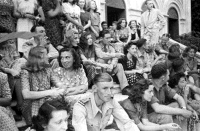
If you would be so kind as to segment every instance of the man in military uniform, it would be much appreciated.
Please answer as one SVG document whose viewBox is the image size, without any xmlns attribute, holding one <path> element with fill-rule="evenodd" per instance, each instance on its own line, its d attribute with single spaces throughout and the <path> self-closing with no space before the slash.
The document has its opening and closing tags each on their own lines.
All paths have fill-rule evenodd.
<svg viewBox="0 0 200 131">
<path fill-rule="evenodd" d="M 128 116 L 124 110 L 119 104 L 119 103 L 114 100 L 112 92 L 113 85 L 113 81 L 111 76 L 110 75 L 106 73 L 102 73 L 95 76 L 94 80 L 94 84 L 93 87 L 94 91 L 89 97 L 78 102 L 74 105 L 73 112 L 72 123 L 76 131 L 105 131 L 105 128 L 107 125 L 110 118 L 112 114 L 114 118 L 118 127 L 121 131 L 139 131 L 138 127 L 135 124 Z"/>
</svg>

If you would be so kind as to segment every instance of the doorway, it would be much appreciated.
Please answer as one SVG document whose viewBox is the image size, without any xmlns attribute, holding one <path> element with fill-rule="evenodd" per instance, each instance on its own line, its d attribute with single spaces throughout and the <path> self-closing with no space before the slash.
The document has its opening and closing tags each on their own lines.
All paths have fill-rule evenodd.
<svg viewBox="0 0 200 131">
<path fill-rule="evenodd" d="M 170 8 L 168 12 L 169 17 L 168 20 L 168 31 L 171 36 L 172 39 L 177 39 L 179 36 L 179 19 L 178 14 L 175 8 Z"/>
<path fill-rule="evenodd" d="M 117 21 L 121 18 L 126 18 L 125 11 L 125 9 L 120 9 L 107 6 L 107 22 L 109 26 L 113 24 L 112 23 L 113 21 Z"/>
</svg>

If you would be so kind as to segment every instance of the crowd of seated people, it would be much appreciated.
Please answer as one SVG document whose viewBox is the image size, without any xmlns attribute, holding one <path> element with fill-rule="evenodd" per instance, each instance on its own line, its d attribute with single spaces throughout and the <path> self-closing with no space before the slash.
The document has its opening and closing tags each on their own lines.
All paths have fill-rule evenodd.
<svg viewBox="0 0 200 131">
<path fill-rule="evenodd" d="M 149 44 L 147 40 L 141 36 L 139 24 L 135 19 L 128 22 L 125 18 L 121 18 L 117 21 L 113 21 L 110 27 L 106 21 L 100 22 L 100 17 L 95 0 L 77 0 L 12 0 L 5 0 L 13 3 L 13 8 L 12 12 L 17 21 L 16 29 L 8 32 L 17 31 L 27 31 L 37 34 L 32 39 L 28 40 L 19 39 L 6 41 L 0 44 L 0 130 L 7 131 L 17 131 L 17 121 L 25 120 L 25 127 L 27 131 L 64 131 L 68 130 L 73 131 L 89 131 L 112 130 L 133 131 L 145 130 L 149 131 L 156 130 L 176 130 L 182 127 L 174 120 L 187 121 L 187 127 L 188 131 L 200 131 L 200 103 L 199 74 L 198 63 L 195 55 L 197 51 L 197 47 L 193 46 L 188 46 L 183 52 L 180 48 L 179 44 L 171 42 L 169 34 L 163 34 L 155 45 Z M 117 100 L 115 94 L 116 84 L 118 84 L 120 100 Z M 13 105 L 13 100 L 17 103 Z"/>
</svg>

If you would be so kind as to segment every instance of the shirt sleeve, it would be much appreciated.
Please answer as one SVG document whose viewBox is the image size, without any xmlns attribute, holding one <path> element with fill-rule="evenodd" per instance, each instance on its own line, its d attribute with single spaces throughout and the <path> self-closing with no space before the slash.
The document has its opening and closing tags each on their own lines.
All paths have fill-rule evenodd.
<svg viewBox="0 0 200 131">
<path fill-rule="evenodd" d="M 86 111 L 85 107 L 77 102 L 74 106 L 73 111 L 72 122 L 73 128 L 74 126 L 75 131 L 88 131 L 87 127 L 86 116 Z"/>
<path fill-rule="evenodd" d="M 155 103 L 159 103 L 159 100 L 154 96 L 153 96 L 150 102 L 150 106 L 151 105 Z"/>
<path fill-rule="evenodd" d="M 95 45 L 95 52 L 98 58 L 107 59 L 109 59 L 113 58 L 114 54 L 113 53 L 103 52 L 100 45 L 96 44 Z"/>
<path fill-rule="evenodd" d="M 55 58 L 59 56 L 58 52 L 52 45 L 51 43 L 49 46 L 49 50 L 48 57 L 51 58 Z"/>
<path fill-rule="evenodd" d="M 2 90 L 1 88 L 2 92 L 2 96 L 3 98 L 7 98 L 11 99 L 12 98 L 11 93 L 10 87 L 9 87 L 7 74 L 3 74 L 2 72 L 1 76 L 2 74 L 1 84 L 2 88 L 1 86 Z"/>
<path fill-rule="evenodd" d="M 175 97 L 176 91 L 168 86 L 165 86 L 165 92 L 168 97 L 172 99 L 173 99 L 174 95 Z"/>
<path fill-rule="evenodd" d="M 157 9 L 158 17 L 158 18 L 160 22 L 160 30 L 163 29 L 166 23 L 164 17 L 160 11 L 158 10 Z"/>
<path fill-rule="evenodd" d="M 120 127 L 120 130 L 127 131 L 139 131 L 138 127 L 137 126 L 134 122 L 135 121 L 131 120 L 125 111 L 120 105 L 119 103 L 114 100 L 113 101 L 113 106 L 114 104 L 113 113 L 113 117 L 114 117 L 116 122 L 118 126 L 119 129 Z"/>
<path fill-rule="evenodd" d="M 63 3 L 62 7 L 64 15 L 65 14 L 69 14 L 70 12 L 69 8 L 70 8 L 67 3 Z"/>
<path fill-rule="evenodd" d="M 88 86 L 88 80 L 86 76 L 85 72 L 83 68 L 81 68 L 80 71 L 80 76 L 81 80 L 80 83 L 81 85 L 85 85 Z"/>
<path fill-rule="evenodd" d="M 144 34 L 144 31 L 145 27 L 144 22 L 144 17 L 143 19 L 144 15 L 143 17 L 144 13 L 141 17 L 141 38 Z"/>
<path fill-rule="evenodd" d="M 30 89 L 29 76 L 29 74 L 27 70 L 22 70 L 20 77 L 21 79 L 21 84 L 22 90 L 28 89 L 29 91 Z"/>
</svg>

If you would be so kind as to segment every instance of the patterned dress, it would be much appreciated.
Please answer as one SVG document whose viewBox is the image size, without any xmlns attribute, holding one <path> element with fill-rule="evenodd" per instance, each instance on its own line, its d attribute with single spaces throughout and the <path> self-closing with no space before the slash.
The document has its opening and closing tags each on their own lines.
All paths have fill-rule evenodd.
<svg viewBox="0 0 200 131">
<path fill-rule="evenodd" d="M 7 106 L 7 108 L 0 106 L 0 130 L 3 131 L 18 131 L 17 126 L 16 128 L 15 122 L 11 111 Z M 0 99 L 2 98 L 6 98 L 11 99 L 11 91 L 9 87 L 7 75 L 1 72 L 0 73 Z"/>
<path fill-rule="evenodd" d="M 56 69 L 55 68 L 54 72 L 57 77 L 58 77 L 60 82 L 62 82 L 62 84 L 66 85 L 67 88 L 73 88 L 71 89 L 78 87 L 76 86 L 84 85 L 88 86 L 88 82 L 85 72 L 83 68 L 80 68 L 74 71 L 74 75 L 71 77 L 69 76 L 64 68 L 60 67 Z M 79 100 L 89 95 L 87 94 L 89 93 L 78 94 L 69 96 L 66 94 L 68 93 L 64 94 L 66 100 L 72 105 Z"/>
<path fill-rule="evenodd" d="M 42 7 L 44 12 L 45 18 L 45 27 L 46 33 L 51 43 L 54 47 L 56 47 L 61 44 L 62 38 L 62 27 L 60 25 L 60 15 L 58 15 L 54 17 L 49 17 L 48 15 L 48 11 L 52 10 L 50 9 L 54 9 L 56 8 L 56 4 L 54 0 L 42 0 Z"/>
<path fill-rule="evenodd" d="M 22 90 L 23 90 L 27 89 L 31 91 L 35 91 L 40 92 L 38 91 L 43 91 L 51 89 L 51 82 L 54 85 L 56 85 L 56 80 L 57 80 L 52 71 L 51 68 L 46 68 L 42 70 L 37 72 L 30 72 L 27 70 L 22 70 L 21 75 L 21 80 Z M 31 116 L 37 115 L 40 107 L 48 98 L 39 98 L 41 99 L 36 99 L 30 101 L 32 102 L 31 109 Z"/>
</svg>

